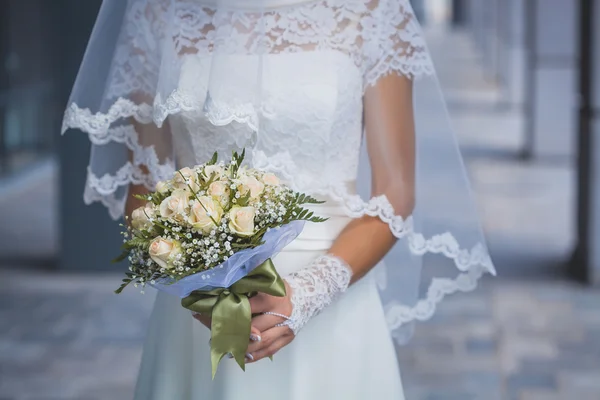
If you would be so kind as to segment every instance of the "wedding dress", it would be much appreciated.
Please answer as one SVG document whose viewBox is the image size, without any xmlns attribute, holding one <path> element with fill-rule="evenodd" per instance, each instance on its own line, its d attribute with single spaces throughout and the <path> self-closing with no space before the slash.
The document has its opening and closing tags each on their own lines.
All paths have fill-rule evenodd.
<svg viewBox="0 0 600 400">
<path fill-rule="evenodd" d="M 408 0 L 127 0 L 105 0 L 64 120 L 64 129 L 77 128 L 87 132 L 93 144 L 85 195 L 86 202 L 102 201 L 115 219 L 122 214 L 129 184 L 144 185 L 152 191 L 158 181 L 171 178 L 175 168 L 207 162 L 216 150 L 224 158 L 233 150 L 247 149 L 247 165 L 278 174 L 291 188 L 325 200 L 314 212 L 330 219 L 322 224 L 307 224 L 301 235 L 273 259 L 282 277 L 304 268 L 327 251 L 342 229 L 353 219 L 367 216 L 382 219 L 399 241 L 383 260 L 304 327 L 293 341 L 276 354 L 273 361 L 261 360 L 242 372 L 234 362 L 223 361 L 211 382 L 208 330 L 181 307 L 180 300 L 159 292 L 150 322 L 136 393 L 137 400 L 254 399 L 404 399 L 393 339 L 402 344 L 411 336 L 413 322 L 430 318 L 445 295 L 473 289 L 484 272 L 495 273 L 480 230 L 462 161 L 448 119 L 431 117 L 445 114 L 445 105 L 436 80 L 433 65 Z M 405 161 L 398 135 L 409 121 L 372 124 L 373 129 L 365 129 L 365 117 L 381 122 L 397 108 L 412 105 L 366 104 L 365 92 L 385 90 L 384 77 L 403 77 L 413 81 L 415 126 L 415 188 L 398 177 Z M 407 193 L 414 191 L 415 206 L 407 206 Z M 372 144 L 366 152 L 364 142 Z"/>
<path fill-rule="evenodd" d="M 373 276 L 369 275 L 349 288 L 340 300 L 327 308 L 307 325 L 292 342 L 275 355 L 272 361 L 266 359 L 247 365 L 244 373 L 233 360 L 226 359 L 221 362 L 214 381 L 211 380 L 210 349 L 209 345 L 210 331 L 203 325 L 191 318 L 189 311 L 182 308 L 179 300 L 164 293 L 158 293 L 147 334 L 136 392 L 135 400 L 177 400 L 181 399 L 234 400 L 242 399 L 279 400 L 309 400 L 316 399 L 365 400 L 369 399 L 404 400 L 396 354 L 388 329 Z M 306 266 L 317 256 L 325 253 L 341 229 L 350 220 L 338 206 L 331 204 L 315 207 L 315 212 L 330 218 L 326 223 L 307 225 L 301 235 L 272 260 L 282 276 Z"/>
<path fill-rule="evenodd" d="M 159 293 L 151 320 L 135 398 L 141 400 L 191 399 L 232 400 L 241 398 L 302 400 L 307 399 L 403 399 L 402 387 L 394 348 L 380 302 L 374 277 L 368 276 L 350 288 L 343 297 L 310 322 L 294 341 L 275 356 L 273 362 L 266 360 L 248 366 L 245 373 L 232 361 L 221 363 L 215 382 L 211 382 L 209 330 L 191 318 L 178 299 Z M 360 76 L 346 59 L 334 53 L 315 52 L 309 54 L 282 54 L 269 56 L 269 65 L 274 69 L 265 85 L 267 97 L 274 99 L 272 112 L 278 117 L 268 121 L 261 132 L 261 140 L 273 147 L 297 150 L 299 154 L 319 151 L 313 147 L 326 136 L 330 136 L 330 143 L 353 155 L 327 160 L 328 165 L 318 166 L 307 163 L 297 172 L 307 186 L 322 181 L 324 172 L 337 173 L 335 179 L 343 178 L 350 184 L 355 181 L 362 132 L 360 100 L 361 86 Z M 241 147 L 248 147 L 251 137 L 240 137 L 235 125 L 228 125 L 231 129 L 219 129 L 217 141 L 214 130 L 201 113 L 190 111 L 169 117 L 179 164 L 194 165 L 205 161 L 209 150 L 214 149 L 225 155 Z M 326 253 L 341 230 L 351 219 L 335 200 L 329 199 L 323 206 L 312 206 L 316 214 L 330 218 L 324 223 L 308 223 L 301 235 L 274 258 L 274 264 L 282 277 L 308 265 L 317 256 Z M 196 71 L 203 71 L 201 58 L 191 56 L 184 63 L 179 90 L 184 91 L 197 81 Z M 331 71 L 323 71 L 319 63 L 325 58 L 333 59 Z M 251 63 L 256 60 L 240 58 L 233 65 L 244 71 L 244 62 Z M 346 129 L 332 130 L 342 120 Z M 340 100 L 345 98 L 349 104 L 340 106 Z M 233 70 L 226 73 L 233 78 L 237 73 Z M 298 141 L 298 132 L 302 132 L 302 138 Z"/>
</svg>

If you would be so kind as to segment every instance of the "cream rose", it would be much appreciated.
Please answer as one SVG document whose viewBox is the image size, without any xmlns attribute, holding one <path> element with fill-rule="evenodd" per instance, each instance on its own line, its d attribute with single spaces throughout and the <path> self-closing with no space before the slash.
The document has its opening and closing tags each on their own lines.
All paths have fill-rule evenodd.
<svg viewBox="0 0 600 400">
<path fill-rule="evenodd" d="M 140 230 L 149 229 L 152 225 L 149 219 L 155 217 L 155 210 L 152 205 L 149 203 L 144 206 L 136 209 L 132 213 L 131 220 L 131 224 L 134 229 Z"/>
<path fill-rule="evenodd" d="M 251 198 L 256 198 L 262 194 L 264 190 L 264 184 L 257 179 L 251 175 L 245 175 L 238 178 L 241 185 L 240 191 L 245 195 L 249 190 Z"/>
<path fill-rule="evenodd" d="M 149 252 L 151 259 L 157 263 L 161 268 L 170 269 L 175 268 L 173 263 L 176 259 L 177 255 L 182 253 L 181 245 L 178 241 L 171 239 L 166 239 L 161 237 L 157 237 L 150 243 Z"/>
<path fill-rule="evenodd" d="M 190 202 L 189 200 L 190 194 L 188 191 L 181 189 L 177 189 L 172 192 L 171 196 L 164 199 L 160 205 L 160 215 L 165 218 L 171 218 L 175 219 L 179 221 L 183 220 L 187 212 L 188 207 Z"/>
<path fill-rule="evenodd" d="M 170 187 L 169 183 L 168 183 L 164 181 L 159 181 L 156 185 L 155 190 L 160 193 L 164 193 L 168 191 Z"/>
<path fill-rule="evenodd" d="M 230 188 L 226 182 L 221 181 L 217 181 L 212 183 L 209 187 L 208 193 L 224 207 L 226 207 L 229 203 Z"/>
<path fill-rule="evenodd" d="M 241 236 L 252 236 L 254 233 L 254 221 L 256 210 L 252 207 L 244 207 L 234 206 L 229 212 L 229 227 L 230 231 Z"/>
<path fill-rule="evenodd" d="M 197 174 L 195 170 L 188 167 L 185 167 L 176 172 L 173 180 L 177 189 L 185 189 L 189 190 L 191 188 L 192 191 L 197 192 L 200 190 Z"/>
<path fill-rule="evenodd" d="M 280 179 L 275 175 L 271 173 L 268 173 L 263 175 L 262 180 L 263 183 L 270 186 L 278 186 L 280 183 Z"/>
<path fill-rule="evenodd" d="M 209 166 L 205 166 L 203 174 L 206 179 L 209 179 L 213 177 L 218 180 L 219 179 L 223 176 L 225 172 L 222 166 L 218 165 L 207 165 Z"/>
<path fill-rule="evenodd" d="M 190 222 L 194 228 L 199 229 L 205 232 L 208 232 L 216 226 L 213 220 L 219 222 L 222 216 L 223 211 L 219 203 L 212 198 L 207 196 L 202 196 L 197 200 L 192 203 L 190 218 Z"/>
</svg>

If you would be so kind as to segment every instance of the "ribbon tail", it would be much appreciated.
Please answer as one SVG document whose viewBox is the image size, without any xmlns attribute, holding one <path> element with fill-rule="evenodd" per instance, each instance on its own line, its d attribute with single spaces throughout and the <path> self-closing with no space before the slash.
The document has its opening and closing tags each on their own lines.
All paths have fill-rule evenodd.
<svg viewBox="0 0 600 400">
<path fill-rule="evenodd" d="M 222 295 L 215 305 L 212 311 L 211 334 L 211 354 L 212 378 L 214 379 L 218 366 L 222 358 L 227 354 L 231 353 L 240 367 L 245 371 L 245 356 L 249 341 L 251 329 L 251 313 L 250 304 L 247 296 L 242 294 L 229 293 L 225 295 Z"/>
</svg>

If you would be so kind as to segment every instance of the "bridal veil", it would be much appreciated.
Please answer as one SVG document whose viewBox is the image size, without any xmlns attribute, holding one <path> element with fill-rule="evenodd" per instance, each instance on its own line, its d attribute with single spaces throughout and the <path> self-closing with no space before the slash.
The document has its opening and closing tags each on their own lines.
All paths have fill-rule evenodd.
<svg viewBox="0 0 600 400">
<path fill-rule="evenodd" d="M 381 299 L 392 335 L 401 343 L 410 337 L 414 321 L 429 319 L 445 295 L 474 289 L 481 275 L 494 272 L 480 227 L 467 176 L 449 119 L 437 117 L 448 113 L 420 27 L 407 0 L 104 0 L 65 115 L 63 128 L 85 131 L 93 144 L 85 189 L 85 202 L 102 201 L 114 219 L 122 215 L 129 184 L 138 184 L 153 189 L 157 182 L 171 177 L 177 162 L 169 116 L 191 110 L 202 113 L 215 130 L 214 143 L 220 142 L 219 129 L 235 125 L 236 136 L 230 146 L 246 147 L 252 165 L 278 174 L 298 190 L 340 200 L 349 216 L 357 218 L 367 215 L 386 221 L 398 241 L 376 270 Z M 356 104 L 362 109 L 363 94 L 393 73 L 413 80 L 416 150 L 414 185 L 410 189 L 397 173 L 399 144 L 393 126 L 367 131 L 341 146 L 333 145 L 328 133 L 309 143 L 301 143 L 303 131 L 292 132 L 299 144 L 284 148 L 266 142 L 265 121 L 274 118 L 273 100 L 262 82 L 278 72 L 272 54 L 322 53 L 319 63 L 326 72 L 332 59 L 343 59 L 336 67 L 356 76 L 357 89 L 350 86 L 339 97 L 338 104 Z M 319 180 L 304 171 L 319 170 L 321 160 L 356 157 L 357 163 L 319 171 Z M 329 129 L 339 135 L 353 123 L 362 124 L 363 115 L 357 114 Z M 349 189 L 348 180 L 357 175 L 357 189 Z M 206 141 L 206 156 L 211 155 L 216 146 Z M 196 60 L 194 69 L 185 68 L 189 58 Z M 347 153 L 354 148 L 360 156 Z M 245 68 L 239 68 L 241 56 Z"/>
</svg>

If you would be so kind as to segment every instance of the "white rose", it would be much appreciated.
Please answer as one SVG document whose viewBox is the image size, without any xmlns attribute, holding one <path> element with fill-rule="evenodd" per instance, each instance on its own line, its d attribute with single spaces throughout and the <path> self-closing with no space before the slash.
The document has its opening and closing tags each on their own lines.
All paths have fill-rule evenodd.
<svg viewBox="0 0 600 400">
<path fill-rule="evenodd" d="M 272 186 L 278 186 L 280 183 L 280 179 L 275 175 L 271 173 L 268 173 L 263 175 L 262 180 L 264 184 Z"/>
<path fill-rule="evenodd" d="M 222 216 L 223 211 L 219 203 L 212 198 L 207 196 L 201 196 L 198 200 L 194 201 L 191 208 L 190 218 L 190 222 L 194 228 L 199 229 L 205 232 L 209 232 L 215 227 L 215 223 L 213 221 L 219 222 Z"/>
<path fill-rule="evenodd" d="M 150 218 L 154 218 L 155 214 L 155 210 L 152 204 L 149 203 L 144 206 L 136 209 L 132 212 L 131 220 L 131 224 L 134 229 L 141 230 L 147 229 L 151 227 L 152 223 L 150 222 Z"/>
<path fill-rule="evenodd" d="M 256 210 L 252 207 L 244 207 L 234 206 L 229 212 L 229 227 L 230 231 L 239 235 L 240 236 L 252 236 L 254 233 L 254 221 Z"/>
<path fill-rule="evenodd" d="M 160 193 L 164 193 L 167 192 L 170 188 L 170 186 L 168 182 L 163 181 L 159 181 L 156 185 L 156 186 L 155 190 Z"/>
<path fill-rule="evenodd" d="M 149 252 L 151 259 L 157 263 L 161 267 L 167 269 L 172 269 L 174 266 L 173 262 L 176 259 L 177 255 L 182 253 L 181 245 L 178 241 L 171 239 L 166 239 L 161 237 L 157 237 L 150 243 Z"/>
<path fill-rule="evenodd" d="M 211 179 L 214 174 L 214 178 L 218 180 L 219 179 L 223 176 L 225 172 L 222 166 L 218 165 L 207 165 L 209 166 L 205 166 L 203 174 L 206 179 Z"/>
<path fill-rule="evenodd" d="M 257 198 L 264 190 L 264 184 L 257 179 L 251 175 L 244 175 L 239 178 L 239 182 L 240 182 L 242 186 L 240 190 L 242 194 L 246 194 L 249 190 L 251 198 Z"/>
<path fill-rule="evenodd" d="M 172 218 L 180 221 L 184 219 L 188 209 L 189 205 L 189 198 L 190 194 L 188 191 L 181 189 L 177 189 L 172 192 L 171 196 L 168 197 L 162 201 L 159 208 L 160 210 L 160 215 L 165 218 Z"/>
<path fill-rule="evenodd" d="M 210 184 L 208 192 L 214 199 L 220 202 L 223 207 L 227 207 L 229 203 L 230 188 L 226 182 L 221 181 L 217 181 Z"/>
<path fill-rule="evenodd" d="M 173 180 L 177 189 L 190 189 L 195 192 L 199 192 L 200 188 L 196 171 L 188 167 L 185 167 L 176 172 Z"/>
</svg>

